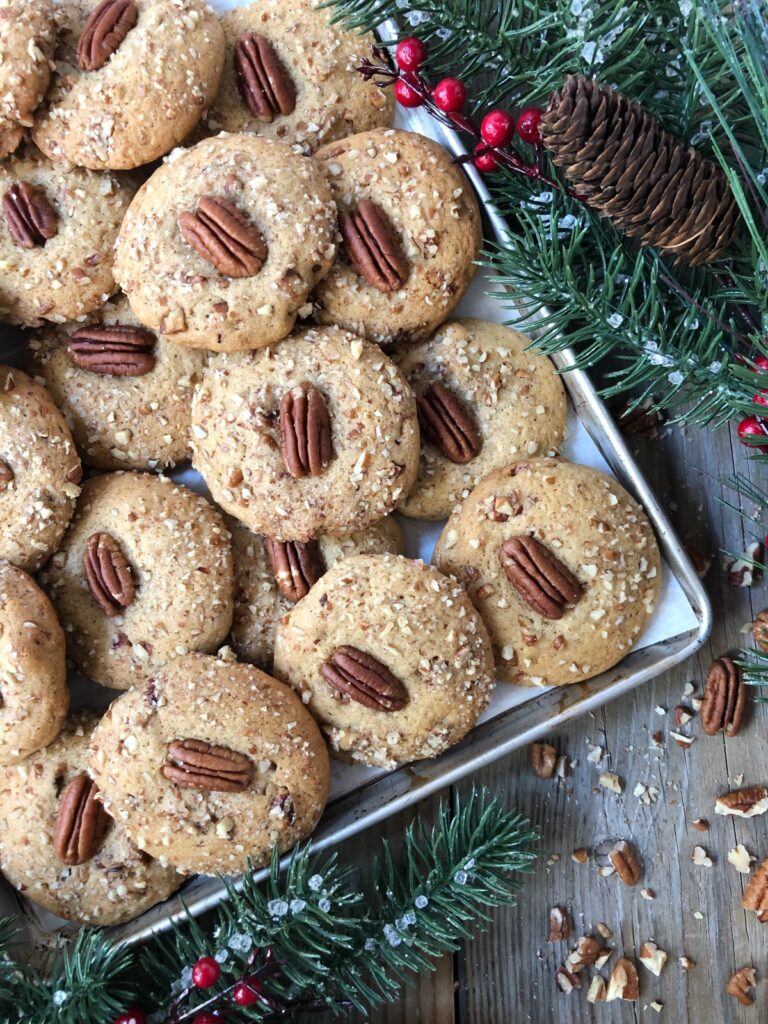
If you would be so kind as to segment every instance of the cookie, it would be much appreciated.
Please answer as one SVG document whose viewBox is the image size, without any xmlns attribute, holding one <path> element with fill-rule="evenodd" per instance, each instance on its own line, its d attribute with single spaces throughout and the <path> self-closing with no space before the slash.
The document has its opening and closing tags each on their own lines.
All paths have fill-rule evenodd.
<svg viewBox="0 0 768 1024">
<path fill-rule="evenodd" d="M 69 429 L 48 392 L 18 369 L 0 366 L 0 560 L 6 560 L 30 572 L 35 572 L 57 548 L 73 514 L 82 474 L 80 463 Z"/>
<path fill-rule="evenodd" d="M 487 631 L 461 585 L 420 562 L 387 554 L 358 556 L 338 562 L 280 622 L 275 638 L 274 674 L 292 684 L 317 720 L 333 751 L 345 760 L 391 769 L 410 761 L 434 757 L 459 741 L 471 729 L 488 703 L 493 686 L 493 657 Z"/>
<path fill-rule="evenodd" d="M 149 474 L 115 473 L 95 477 L 84 484 L 73 522 L 42 577 L 67 635 L 69 656 L 86 675 L 103 685 L 121 690 L 142 682 L 168 661 L 190 651 L 214 651 L 227 635 L 232 619 L 233 576 L 230 540 L 222 518 L 206 499 L 164 477 Z"/>
<path fill-rule="evenodd" d="M 375 41 L 371 34 L 348 31 L 331 21 L 334 12 L 319 0 L 259 0 L 253 3 L 227 11 L 221 19 L 227 47 L 221 88 L 206 120 L 211 131 L 250 132 L 291 144 L 309 155 L 324 144 L 354 133 L 391 125 L 394 114 L 393 90 L 382 90 L 356 72 L 362 57 L 369 56 Z M 266 79 L 268 87 L 259 86 Z"/>
<path fill-rule="evenodd" d="M 363 530 L 389 513 L 412 486 L 418 466 L 418 430 L 415 401 L 399 369 L 374 346 L 337 327 L 300 331 L 272 350 L 212 357 L 194 396 L 192 415 L 193 464 L 202 474 L 216 503 L 255 532 L 283 540 L 305 541 L 326 533 L 349 533 Z"/>
<path fill-rule="evenodd" d="M 254 136 L 232 135 L 206 140 L 188 150 L 174 152 L 139 191 L 126 216 L 117 242 L 116 276 L 141 322 L 181 344 L 227 352 L 264 347 L 287 336 L 313 285 L 328 271 L 335 254 L 336 210 L 320 170 L 309 159 L 294 153 L 288 146 Z"/>
<path fill-rule="evenodd" d="M 87 925 L 107 926 L 129 921 L 175 892 L 183 879 L 177 872 L 144 854 L 130 840 L 122 825 L 110 819 L 99 801 L 99 793 L 88 775 L 89 738 L 97 720 L 86 713 L 70 718 L 58 740 L 18 765 L 0 768 L 0 868 L 10 883 L 27 897 L 55 915 Z"/>
<path fill-rule="evenodd" d="M 223 71 L 224 45 L 223 31 L 212 9 L 201 0 L 131 0 L 127 4 L 114 0 L 69 0 L 58 9 L 60 37 L 56 55 L 56 73 L 44 107 L 37 112 L 32 133 L 35 143 L 53 159 L 99 170 L 136 168 L 166 154 L 192 131 L 216 94 Z"/>
<path fill-rule="evenodd" d="M 52 742 L 59 733 L 66 716 L 69 698 L 66 683 L 65 638 L 50 602 L 31 577 L 17 567 L 4 563 L 0 567 L 0 693 L 2 700 L 0 707 L 0 765 L 13 764 Z"/>
<path fill-rule="evenodd" d="M 396 519 L 387 517 L 364 531 L 346 535 L 324 535 L 306 544 L 274 541 L 252 532 L 233 519 L 229 524 L 232 538 L 235 579 L 235 603 L 230 643 L 239 657 L 268 671 L 272 671 L 275 629 L 281 617 L 287 614 L 322 574 L 342 559 L 361 554 L 386 553 L 403 553 L 404 545 L 402 531 Z"/>
<path fill-rule="evenodd" d="M 515 458 L 544 454 L 560 445 L 566 429 L 567 405 L 564 388 L 549 359 L 526 348 L 533 343 L 529 337 L 501 325 L 477 319 L 463 318 L 444 325 L 430 338 L 414 346 L 406 345 L 393 355 L 417 396 L 421 434 L 421 456 L 417 482 L 400 507 L 401 513 L 418 519 L 437 520 L 446 518 L 484 476 Z"/>
<path fill-rule="evenodd" d="M 421 135 L 398 130 L 376 130 L 355 135 L 321 148 L 314 159 L 325 169 L 338 208 L 343 246 L 332 269 L 313 293 L 317 322 L 340 324 L 382 345 L 422 340 L 450 316 L 474 275 L 482 240 L 480 210 L 468 180 L 443 147 Z"/>
<path fill-rule="evenodd" d="M 104 305 L 84 322 L 47 327 L 29 340 L 27 351 L 31 371 L 43 381 L 67 420 L 85 464 L 101 470 L 134 469 L 164 469 L 190 458 L 189 434 L 191 399 L 205 362 L 205 353 L 183 348 L 143 327 L 133 314 L 124 296 Z"/>
<path fill-rule="evenodd" d="M 236 874 L 246 869 L 250 857 L 254 865 L 268 864 L 274 845 L 283 852 L 313 831 L 326 803 L 329 786 L 329 757 L 317 725 L 290 689 L 253 667 L 201 655 L 188 655 L 165 666 L 144 689 L 135 689 L 114 701 L 92 738 L 91 769 L 104 796 L 105 806 L 143 850 L 184 872 Z"/>
<path fill-rule="evenodd" d="M 15 150 L 21 141 L 24 129 L 32 124 L 32 114 L 44 97 L 50 78 L 50 65 L 55 43 L 54 9 L 52 0 L 0 0 L 0 157 L 6 156 Z"/>
<path fill-rule="evenodd" d="M 452 516 L 438 539 L 433 558 L 435 566 L 463 581 L 493 640 L 498 678 L 510 683 L 539 686 L 560 685 L 588 679 L 612 667 L 630 651 L 650 619 L 659 591 L 661 572 L 660 553 L 645 512 L 615 479 L 594 469 L 558 459 L 540 458 L 521 461 L 488 474 Z"/>
<path fill-rule="evenodd" d="M 116 289 L 113 274 L 113 248 L 121 222 L 134 191 L 133 185 L 128 178 L 57 166 L 31 148 L 0 164 L 0 195 L 3 199 L 0 220 L 0 317 L 26 326 L 38 326 L 42 320 L 62 322 L 79 318 L 101 305 Z"/>
</svg>

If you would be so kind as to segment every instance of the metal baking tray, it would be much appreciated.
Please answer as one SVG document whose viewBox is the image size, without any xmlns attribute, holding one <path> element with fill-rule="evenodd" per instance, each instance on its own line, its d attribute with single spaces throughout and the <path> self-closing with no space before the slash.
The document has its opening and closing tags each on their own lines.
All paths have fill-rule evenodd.
<svg viewBox="0 0 768 1024">
<path fill-rule="evenodd" d="M 653 525 L 663 553 L 664 571 L 675 590 L 673 621 L 684 622 L 686 627 L 631 652 L 613 669 L 583 683 L 539 691 L 524 690 L 500 684 L 499 689 L 519 693 L 517 704 L 491 713 L 474 728 L 464 741 L 435 760 L 424 761 L 387 773 L 341 767 L 336 773 L 357 772 L 352 788 L 332 796 L 312 840 L 313 849 L 321 851 L 390 816 L 546 734 L 554 732 L 565 723 L 622 696 L 689 657 L 702 645 L 711 630 L 711 606 L 696 572 L 681 543 L 586 373 L 574 367 L 574 354 L 567 349 L 553 358 L 561 370 L 572 408 L 571 413 L 615 477 L 642 503 Z M 226 893 L 219 879 L 199 876 L 188 880 L 178 894 L 129 923 L 109 929 L 116 942 L 135 943 L 167 928 L 188 911 L 196 915 L 214 907 Z M 49 946 L 59 935 L 73 934 L 78 926 L 65 924 L 17 894 L 0 881 L 0 914 L 19 914 L 21 930 L 35 947 Z M 398 125 L 432 137 L 458 157 L 466 152 L 459 137 L 418 109 L 398 112 Z M 470 164 L 464 167 L 486 211 L 486 237 L 500 240 L 510 230 L 493 208 L 483 179 Z M 406 532 L 410 554 L 429 552 L 431 540 L 428 526 L 407 521 Z M 397 26 L 386 22 L 379 31 L 384 40 L 394 38 Z M 512 312 L 495 303 L 496 319 L 511 318 Z M 235 6 L 238 0 L 219 0 L 218 8 Z M 469 304 L 463 314 L 483 316 Z M 4 352 L 9 347 L 0 342 L 0 362 Z"/>
</svg>

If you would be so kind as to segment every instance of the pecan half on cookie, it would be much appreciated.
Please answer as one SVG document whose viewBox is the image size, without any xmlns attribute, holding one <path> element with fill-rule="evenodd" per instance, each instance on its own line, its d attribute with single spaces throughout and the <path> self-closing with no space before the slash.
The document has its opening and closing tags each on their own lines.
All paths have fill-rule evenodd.
<svg viewBox="0 0 768 1024">
<path fill-rule="evenodd" d="M 193 739 L 171 741 L 168 748 L 168 758 L 162 769 L 163 776 L 176 785 L 210 791 L 241 792 L 247 788 L 253 776 L 253 764 L 249 757 L 224 746 Z"/>
<path fill-rule="evenodd" d="M 221 196 L 206 196 L 200 197 L 195 214 L 186 210 L 178 217 L 178 227 L 186 242 L 223 275 L 233 278 L 243 278 L 252 277 L 259 273 L 267 259 L 268 250 L 261 233 L 231 201 Z"/>
<path fill-rule="evenodd" d="M 87 19 L 78 42 L 76 57 L 78 66 L 84 71 L 94 71 L 104 66 L 118 49 L 130 31 L 137 24 L 139 14 L 137 5 L 131 0 L 104 0 L 93 11 Z"/>
<path fill-rule="evenodd" d="M 293 113 L 295 106 L 295 89 L 292 81 L 268 39 L 256 32 L 248 32 L 241 35 L 235 46 L 234 61 L 237 83 L 242 98 L 252 116 L 260 121 L 268 123 L 273 121 L 275 116 Z"/>
<path fill-rule="evenodd" d="M 387 712 L 398 711 L 405 707 L 408 700 L 408 693 L 404 686 L 378 659 L 352 646 L 345 645 L 336 649 L 329 660 L 320 667 L 325 680 L 343 697 L 349 698 L 371 709 Z"/>
<path fill-rule="evenodd" d="M 320 475 L 330 462 L 333 452 L 330 419 L 324 399 L 314 386 L 304 383 L 288 391 L 281 400 L 279 413 L 280 447 L 283 461 L 290 474 L 297 480 L 308 475 L 315 476 Z"/>
<path fill-rule="evenodd" d="M 87 542 L 84 558 L 84 567 L 90 592 L 105 614 L 110 617 L 116 616 L 123 609 L 131 605 L 135 596 L 135 589 L 131 569 L 118 541 L 108 533 L 101 532 L 91 535 Z"/>
<path fill-rule="evenodd" d="M 145 329 L 132 326 L 94 324 L 76 331 L 70 336 L 67 346 L 67 353 L 72 362 L 80 368 L 95 373 L 136 377 L 149 373 L 155 366 L 154 348 L 156 339 L 153 333 Z"/>
<path fill-rule="evenodd" d="M 30 249 L 44 246 L 46 242 L 57 234 L 57 215 L 43 192 L 26 182 L 16 182 L 8 189 L 3 197 L 3 210 L 9 232 L 14 242 L 22 248 Z"/>
<path fill-rule="evenodd" d="M 481 451 L 482 443 L 468 410 L 458 398 L 439 382 L 435 382 L 417 401 L 419 423 L 423 434 L 441 453 L 453 463 L 464 464 L 473 460 Z"/>
<path fill-rule="evenodd" d="M 72 779 L 61 794 L 55 826 L 53 845 L 58 858 L 66 865 L 73 866 L 87 862 L 95 855 L 111 821 L 102 804 L 97 798 L 98 791 L 93 781 L 83 772 Z"/>
<path fill-rule="evenodd" d="M 360 275 L 372 286 L 383 292 L 395 291 L 403 286 L 408 276 L 408 265 L 401 252 L 393 231 L 379 207 L 369 200 L 361 200 L 354 211 L 340 211 L 339 226 L 345 245 L 348 258 Z"/>
<path fill-rule="evenodd" d="M 547 548 L 532 536 L 511 537 L 500 547 L 499 556 L 507 578 L 518 593 L 529 606 L 546 618 L 558 620 L 562 617 L 566 604 L 575 603 L 582 594 L 579 582 L 560 560 Z"/>
</svg>

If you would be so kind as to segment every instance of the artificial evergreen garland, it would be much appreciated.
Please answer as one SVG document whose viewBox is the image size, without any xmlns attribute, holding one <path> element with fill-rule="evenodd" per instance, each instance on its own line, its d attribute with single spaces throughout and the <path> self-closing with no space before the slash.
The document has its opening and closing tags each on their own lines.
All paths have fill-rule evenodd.
<svg viewBox="0 0 768 1024">
<path fill-rule="evenodd" d="M 466 802 L 441 803 L 436 825 L 428 831 L 418 818 L 405 833 L 402 855 L 397 861 L 386 843 L 373 868 L 367 896 L 333 854 L 320 862 L 307 847 L 294 851 L 284 872 L 275 854 L 267 881 L 247 872 L 240 887 L 227 881 L 228 897 L 217 909 L 213 926 L 204 928 L 192 917 L 140 948 L 115 948 L 103 931 L 82 929 L 74 943 L 54 950 L 40 966 L 32 966 L 23 950 L 15 951 L 12 923 L 0 921 L 0 1021 L 5 1024 L 215 1024 L 290 1019 L 296 1012 L 327 1008 L 339 1015 L 352 1006 L 363 1012 L 396 998 L 409 976 L 432 969 L 432 958 L 456 949 L 478 924 L 488 923 L 491 908 L 513 904 L 520 885 L 519 874 L 530 871 L 536 856 L 533 847 L 539 836 L 527 821 L 484 791 L 471 793 Z"/>
</svg>

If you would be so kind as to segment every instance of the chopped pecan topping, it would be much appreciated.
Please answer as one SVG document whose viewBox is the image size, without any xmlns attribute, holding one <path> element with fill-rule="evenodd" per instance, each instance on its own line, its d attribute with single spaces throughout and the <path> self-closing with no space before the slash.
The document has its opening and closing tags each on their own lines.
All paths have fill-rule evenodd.
<svg viewBox="0 0 768 1024">
<path fill-rule="evenodd" d="M 749 991 L 755 987 L 755 970 L 751 965 L 739 968 L 730 978 L 726 987 L 726 993 L 736 998 L 742 1006 L 752 1006 L 754 1003 L 754 997 Z"/>
<path fill-rule="evenodd" d="M 640 879 L 642 874 L 639 858 L 633 846 L 628 841 L 620 841 L 614 845 L 608 856 L 611 863 L 622 882 L 629 886 L 635 886 Z"/>
<path fill-rule="evenodd" d="M 54 851 L 61 862 L 69 866 L 85 863 L 96 855 L 111 820 L 97 797 L 98 791 L 93 781 L 83 772 L 71 780 L 60 795 L 53 840 Z"/>
<path fill-rule="evenodd" d="M 314 584 L 323 574 L 324 568 L 318 542 L 314 540 L 303 544 L 295 541 L 283 542 L 266 537 L 266 550 L 276 583 L 282 595 L 291 602 L 296 602 L 306 595 Z"/>
<path fill-rule="evenodd" d="M 108 533 L 102 532 L 89 536 L 84 555 L 84 566 L 86 577 L 91 594 L 107 616 L 114 617 L 123 609 L 131 605 L 135 596 L 135 590 L 131 569 L 117 540 Z"/>
<path fill-rule="evenodd" d="M 291 114 L 295 107 L 295 89 L 292 81 L 270 42 L 263 36 L 254 32 L 247 32 L 238 38 L 234 52 L 234 64 L 238 88 L 245 104 L 253 117 L 263 122 L 272 122 L 277 114 Z"/>
<path fill-rule="evenodd" d="M 744 909 L 753 911 L 763 924 L 768 918 L 768 859 L 764 859 L 748 882 L 743 894 L 742 905 Z"/>
<path fill-rule="evenodd" d="M 554 772 L 557 759 L 557 752 L 555 747 L 546 743 L 535 743 L 531 745 L 530 754 L 531 765 L 534 773 L 539 779 L 547 779 L 551 778 Z"/>
<path fill-rule="evenodd" d="M 161 771 L 165 778 L 179 786 L 211 791 L 239 792 L 245 790 L 251 782 L 253 771 L 253 763 L 249 757 L 226 747 L 192 739 L 184 739 L 171 742 L 168 747 L 168 757 Z"/>
<path fill-rule="evenodd" d="M 137 5 L 131 0 L 104 0 L 92 12 L 86 21 L 78 42 L 76 56 L 78 67 L 86 71 L 98 70 L 105 65 L 120 46 L 129 32 L 137 23 L 139 14 Z"/>
<path fill-rule="evenodd" d="M 722 656 L 713 662 L 706 678 L 703 702 L 700 711 L 702 729 L 708 735 L 714 735 L 722 729 L 728 737 L 736 736 L 742 728 L 748 697 L 744 684 L 740 667 L 728 656 Z"/>
<path fill-rule="evenodd" d="M 308 475 L 316 476 L 321 474 L 331 461 L 333 452 L 330 419 L 324 399 L 318 390 L 310 384 L 304 383 L 293 388 L 282 397 L 279 414 L 280 446 L 283 461 L 290 474 L 297 480 Z"/>
<path fill-rule="evenodd" d="M 340 228 L 344 241 L 348 258 L 360 275 L 372 286 L 383 292 L 392 292 L 403 286 L 408 276 L 408 265 L 401 253 L 393 232 L 377 205 L 368 200 L 361 200 L 354 212 L 341 211 L 339 217 Z"/>
<path fill-rule="evenodd" d="M 4 461 L 0 459 L 0 493 L 3 493 L 14 478 L 13 470 Z"/>
<path fill-rule="evenodd" d="M 257 275 L 266 261 L 268 250 L 261 233 L 231 201 L 221 196 L 207 196 L 199 198 L 196 213 L 185 211 L 178 218 L 179 229 L 186 242 L 223 275 L 233 278 L 245 278 Z"/>
<path fill-rule="evenodd" d="M 551 908 L 549 915 L 549 925 L 548 942 L 556 942 L 566 940 L 570 934 L 570 923 L 567 911 L 563 907 L 555 906 Z"/>
<path fill-rule="evenodd" d="M 500 559 L 508 580 L 527 604 L 544 617 L 551 619 L 561 619 L 566 603 L 575 603 L 582 596 L 579 582 L 551 551 L 533 537 L 520 536 L 508 539 L 500 548 Z"/>
<path fill-rule="evenodd" d="M 733 791 L 716 798 L 715 809 L 717 814 L 744 817 L 753 817 L 765 813 L 768 809 L 768 788 L 763 786 L 754 786 Z"/>
<path fill-rule="evenodd" d="M 18 246 L 28 249 L 45 246 L 46 241 L 54 237 L 58 230 L 56 213 L 43 192 L 26 182 L 15 182 L 3 195 L 3 210 L 9 232 L 13 240 Z"/>
<path fill-rule="evenodd" d="M 482 442 L 466 408 L 452 393 L 439 382 L 434 382 L 423 395 L 417 398 L 417 406 L 419 422 L 423 434 L 441 453 L 453 463 L 466 464 L 478 455 L 482 447 Z"/>
<path fill-rule="evenodd" d="M 149 373 L 155 365 L 154 347 L 156 339 L 153 333 L 143 328 L 119 325 L 110 326 L 95 324 L 76 330 L 70 337 L 67 346 L 67 352 L 72 362 L 80 368 L 94 373 L 136 377 Z"/>
<path fill-rule="evenodd" d="M 384 712 L 400 711 L 408 702 L 408 692 L 404 686 L 378 659 L 352 646 L 343 646 L 336 649 L 329 660 L 321 666 L 322 674 L 331 687 L 344 697 L 350 698 L 367 707 Z"/>
</svg>

